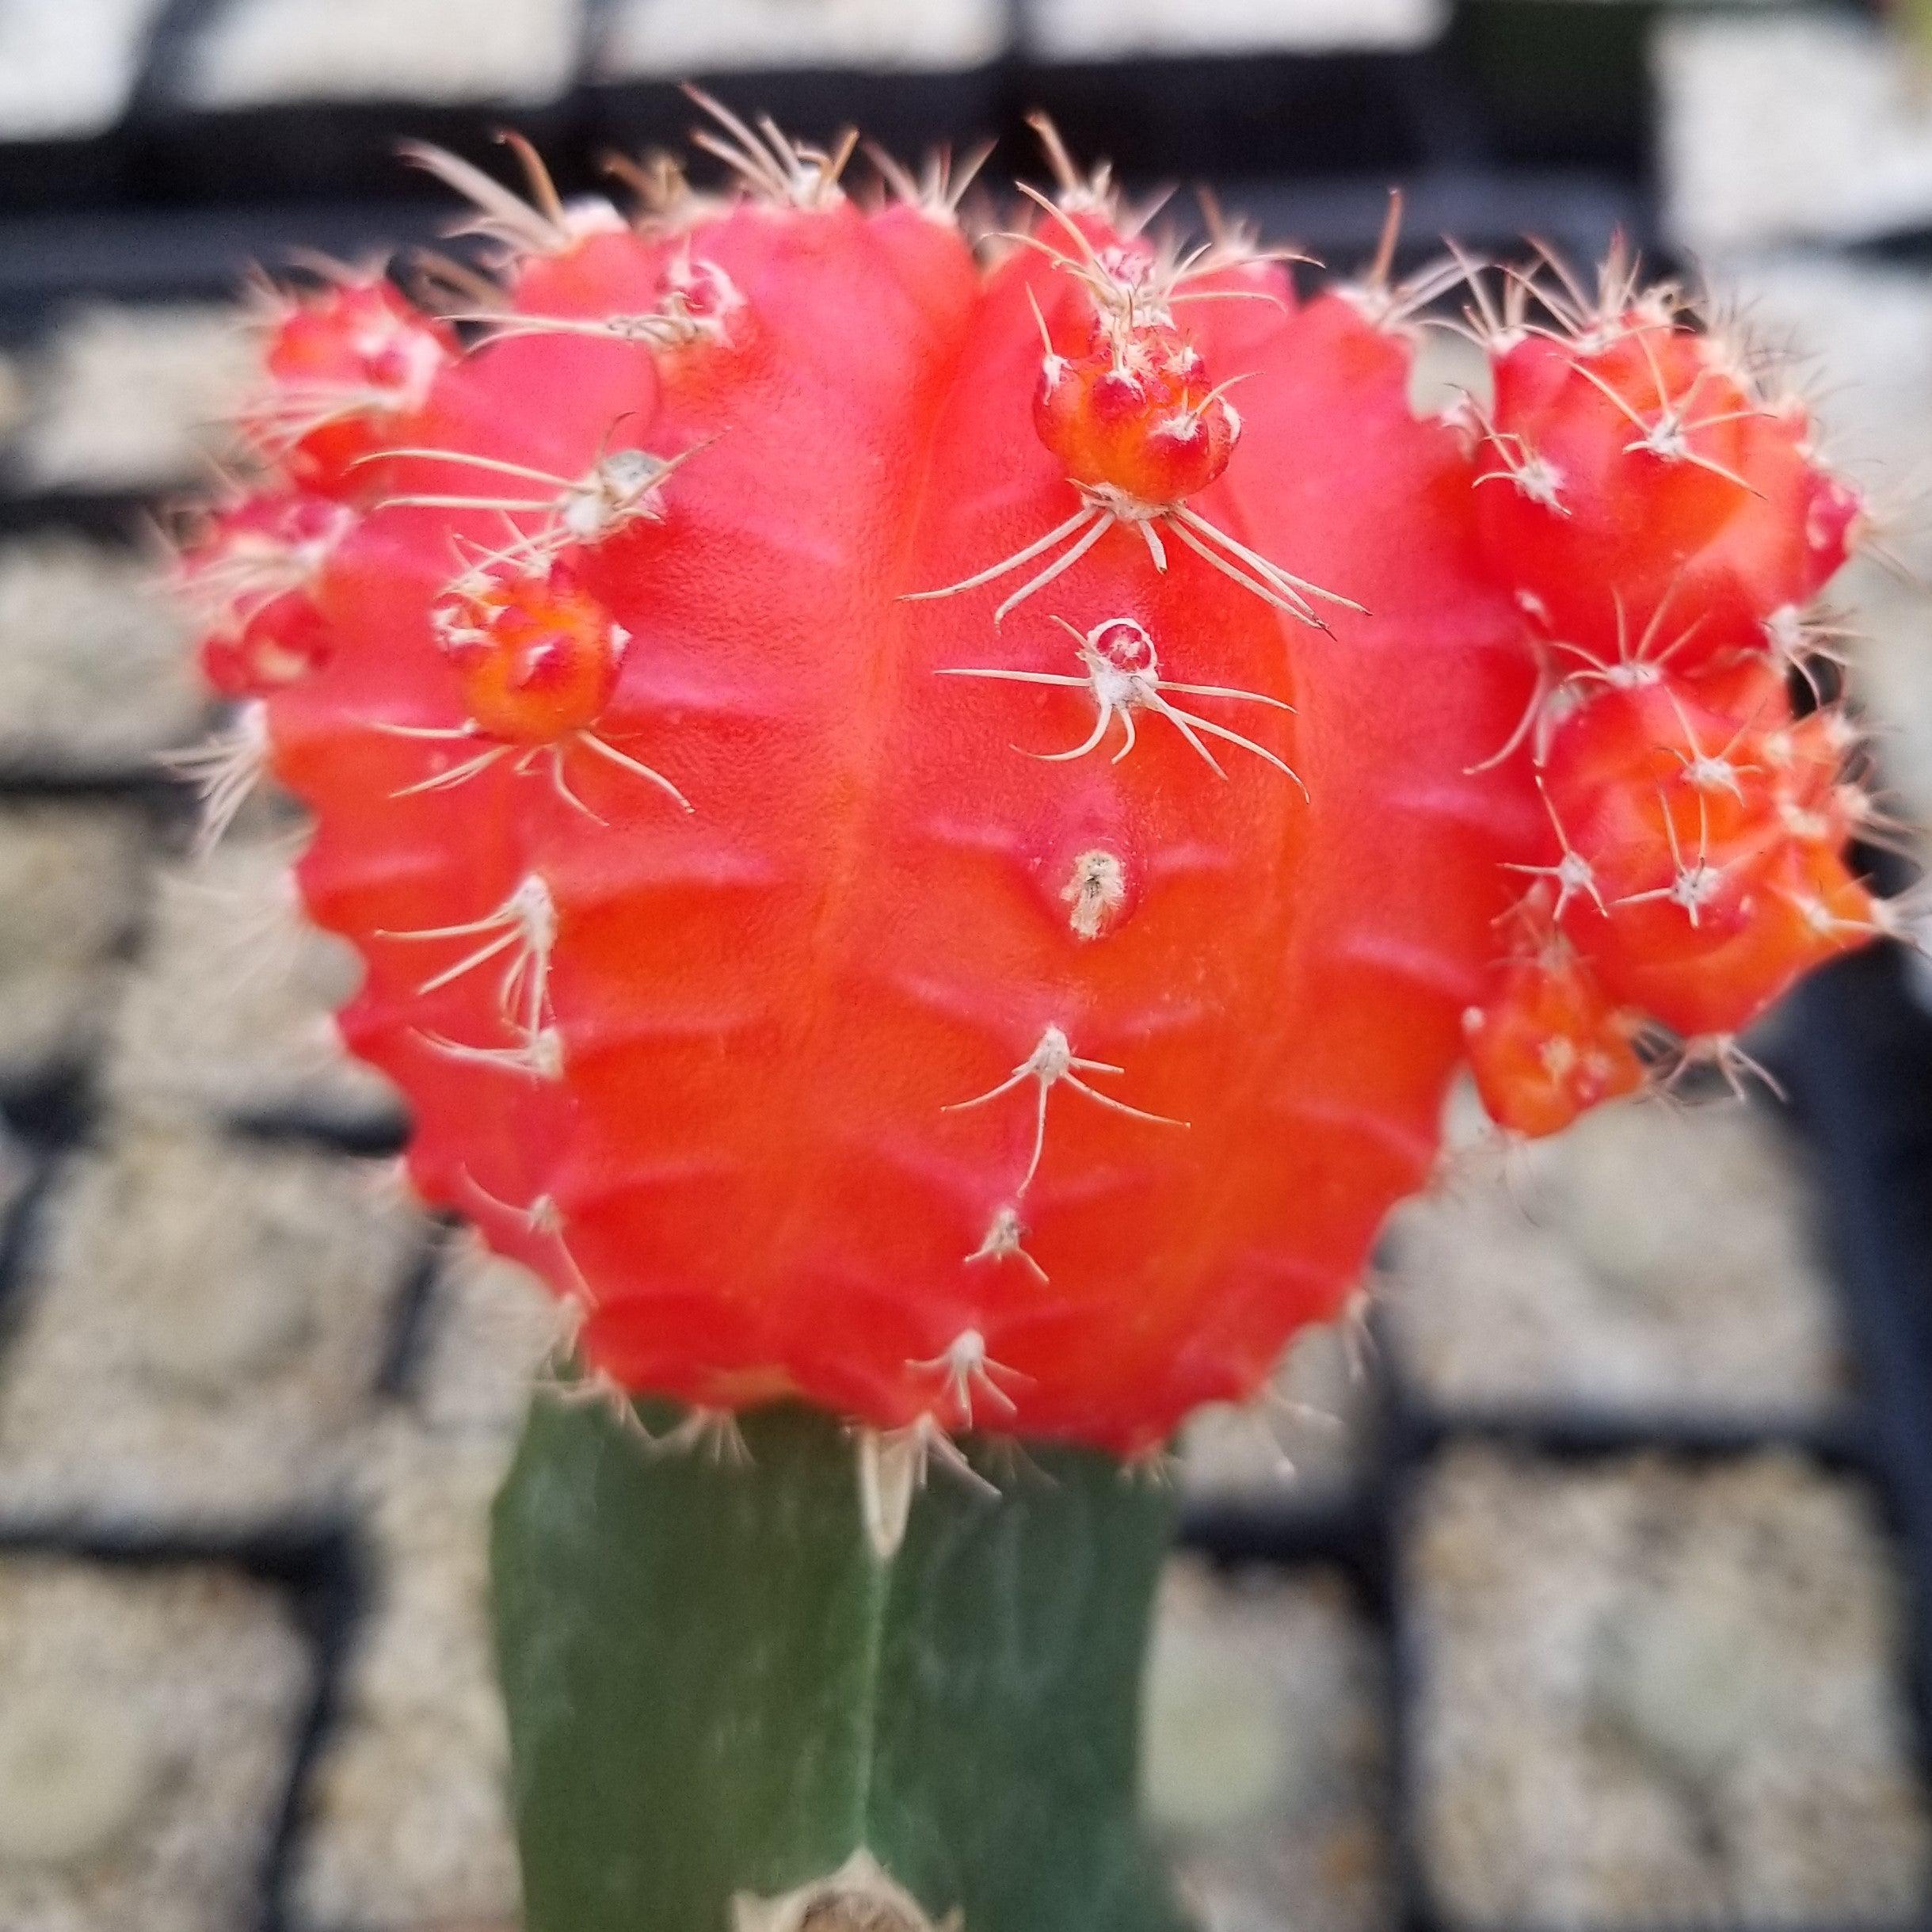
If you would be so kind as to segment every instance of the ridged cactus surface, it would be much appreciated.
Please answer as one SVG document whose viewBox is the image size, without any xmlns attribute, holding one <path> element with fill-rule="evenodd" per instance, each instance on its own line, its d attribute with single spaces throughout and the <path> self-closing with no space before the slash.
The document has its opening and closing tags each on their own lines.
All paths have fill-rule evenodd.
<svg viewBox="0 0 1932 1932">
<path fill-rule="evenodd" d="M 1838 855 L 1860 811 L 1835 712 L 1793 722 L 1785 683 L 1813 638 L 1807 609 L 1857 533 L 1860 499 L 1811 452 L 1808 417 L 1750 353 L 1614 266 L 1592 294 L 1549 276 L 1479 286 L 1468 322 L 1489 354 L 1495 394 L 1419 418 L 1408 399 L 1419 297 L 1376 265 L 1354 284 L 1298 296 L 1286 265 L 1229 228 L 1188 252 L 1141 233 L 1107 187 L 1067 168 L 974 253 L 941 176 L 848 193 L 836 157 L 728 126 L 737 192 L 713 200 L 661 173 L 639 213 L 522 202 L 448 158 L 423 158 L 474 193 L 502 267 L 440 318 L 364 274 L 272 303 L 262 389 L 245 417 L 264 478 L 207 520 L 182 569 L 210 610 L 209 674 L 248 707 L 219 787 L 261 758 L 315 817 L 298 878 L 310 914 L 355 943 L 368 970 L 342 1030 L 409 1096 L 415 1184 L 539 1271 L 570 1305 L 594 1374 L 714 1412 L 798 1397 L 883 1431 L 985 1426 L 1142 1452 L 1198 1404 L 1252 1394 L 1297 1327 L 1336 1315 L 1386 1210 L 1430 1176 L 1444 1089 L 1466 1052 L 1497 1120 L 1534 1134 L 1641 1082 L 1647 1016 L 1715 1054 L 1803 966 L 1872 932 L 1879 915 Z"/>
</svg>

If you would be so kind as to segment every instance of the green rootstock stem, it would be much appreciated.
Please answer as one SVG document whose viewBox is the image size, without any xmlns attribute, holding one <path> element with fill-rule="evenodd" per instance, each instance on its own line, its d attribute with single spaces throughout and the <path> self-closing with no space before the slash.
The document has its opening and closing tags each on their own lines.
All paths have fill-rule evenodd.
<svg viewBox="0 0 1932 1932">
<path fill-rule="evenodd" d="M 957 1915 L 966 1932 L 1179 1932 L 1183 1925 L 1136 1815 L 1140 1680 L 1153 1588 L 1172 1526 L 1172 1497 L 1101 1454 L 1055 1447 L 966 1443 L 996 1498 L 936 1465 L 895 1554 L 882 1558 L 865 1532 L 851 1437 L 831 1419 L 795 1408 L 771 1408 L 745 1420 L 749 1466 L 646 1446 L 604 1406 L 539 1396 L 494 1517 L 495 1607 L 530 1932 L 890 1932 Z M 863 1851 L 894 1881 L 855 1896 L 798 1896 Z M 675 1416 L 643 1411 L 655 1431 Z"/>
</svg>

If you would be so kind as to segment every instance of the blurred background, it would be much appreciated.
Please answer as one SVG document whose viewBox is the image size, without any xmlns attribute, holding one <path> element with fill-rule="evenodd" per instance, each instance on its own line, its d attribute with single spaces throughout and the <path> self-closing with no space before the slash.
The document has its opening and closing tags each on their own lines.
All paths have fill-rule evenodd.
<svg viewBox="0 0 1932 1932">
<path fill-rule="evenodd" d="M 1902 570 L 1857 574 L 1853 681 L 1903 819 L 1932 823 L 1932 608 L 1910 575 L 1932 552 L 1932 27 L 1907 8 L 1492 0 L 0 0 L 0 1932 L 514 1932 L 516 1894 L 483 1610 L 485 1514 L 553 1323 L 528 1283 L 410 1207 L 393 1179 L 402 1124 L 380 1082 L 340 1060 L 325 1016 L 352 976 L 328 943 L 300 936 L 283 877 L 300 828 L 257 810 L 205 864 L 189 861 L 192 806 L 155 762 L 207 730 L 178 616 L 158 594 L 142 506 L 203 474 L 250 350 L 224 304 L 250 263 L 410 250 L 452 220 L 448 200 L 392 158 L 400 135 L 434 139 L 507 174 L 495 128 L 527 131 L 570 191 L 595 186 L 602 158 L 682 139 L 686 77 L 817 139 L 850 120 L 902 154 L 996 136 L 996 170 L 1041 173 L 1023 117 L 1044 107 L 1084 158 L 1111 155 L 1131 187 L 1199 183 L 1346 272 L 1370 253 L 1391 185 L 1404 189 L 1413 259 L 1449 232 L 1478 254 L 1515 255 L 1526 232 L 1588 264 L 1618 230 L 1804 356 L 1837 457 L 1875 490 Z M 1265 1412 L 1206 1418 L 1182 1460 L 1187 1549 L 1172 1566 L 1151 1688 L 1150 1799 L 1214 1932 L 1922 1926 L 1932 1922 L 1926 1697 L 1932 1659 L 1932 1030 L 1908 963 L 1879 954 L 1836 968 L 1753 1042 L 1790 1101 L 1617 1109 L 1507 1166 L 1473 1152 L 1389 1230 L 1374 1315 L 1298 1346 Z M 1439 402 L 1469 372 L 1453 335 L 1433 333 L 1417 400 Z"/>
</svg>

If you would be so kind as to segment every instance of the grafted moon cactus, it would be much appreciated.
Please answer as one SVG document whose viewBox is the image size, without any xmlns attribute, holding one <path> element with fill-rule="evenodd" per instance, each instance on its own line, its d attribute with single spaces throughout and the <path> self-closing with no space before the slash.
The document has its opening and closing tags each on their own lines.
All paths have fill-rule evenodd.
<svg viewBox="0 0 1932 1932">
<path fill-rule="evenodd" d="M 1155 1454 L 1195 1408 L 1254 1397 L 1296 1330 L 1343 1311 L 1387 1210 L 1429 1179 L 1446 1089 L 1465 1063 L 1501 1130 L 1540 1135 L 1661 1075 L 1672 1052 L 1735 1061 L 1734 1036 L 1801 970 L 1887 923 L 1842 851 L 1868 812 L 1837 710 L 1794 714 L 1789 686 L 1827 630 L 1811 608 L 1860 533 L 1860 497 L 1815 454 L 1807 412 L 1745 351 L 1614 263 L 1596 291 L 1518 274 L 1473 296 L 1493 393 L 1419 417 L 1408 398 L 1423 284 L 1393 285 L 1389 250 L 1355 284 L 1299 295 L 1282 259 L 1225 228 L 1191 251 L 1150 237 L 1049 142 L 1057 182 L 974 248 L 943 172 L 848 192 L 844 162 L 720 116 L 732 192 L 707 197 L 661 174 L 634 218 L 508 191 L 447 157 L 417 157 L 473 196 L 501 261 L 457 317 L 421 314 L 385 280 L 347 272 L 269 316 L 261 392 L 243 417 L 262 475 L 188 547 L 182 576 L 207 605 L 210 680 L 251 707 L 211 780 L 224 810 L 257 758 L 314 815 L 297 878 L 311 916 L 353 942 L 367 970 L 341 1029 L 410 1099 L 414 1184 L 539 1275 L 572 1312 L 578 1393 L 614 1392 L 654 1450 L 593 1408 L 543 1410 L 502 1511 L 499 1557 L 533 1927 L 713 1926 L 899 1926 L 962 1909 L 967 1928 L 1167 1923 L 1132 1832 L 1133 1667 L 1165 1505 L 1106 1460 Z M 1023 1438 L 1058 1483 L 997 1473 L 984 1435 Z M 665 1453 L 737 1446 L 749 1469 Z"/>
</svg>

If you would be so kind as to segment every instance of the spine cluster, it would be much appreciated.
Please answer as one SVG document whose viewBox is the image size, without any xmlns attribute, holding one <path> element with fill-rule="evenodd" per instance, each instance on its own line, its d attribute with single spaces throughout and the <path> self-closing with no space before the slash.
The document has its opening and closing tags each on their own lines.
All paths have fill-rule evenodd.
<svg viewBox="0 0 1932 1932">
<path fill-rule="evenodd" d="M 1861 497 L 1816 455 L 1810 413 L 1777 368 L 1724 334 L 1695 328 L 1669 288 L 1640 292 L 1627 268 L 1611 262 L 1592 300 L 1572 283 L 1534 289 L 1545 322 L 1530 324 L 1529 282 L 1470 317 L 1491 362 L 1494 402 L 1469 410 L 1467 433 L 1481 453 L 1479 541 L 1523 613 L 1538 683 L 1517 735 L 1547 820 L 1543 854 L 1511 866 L 1527 882 L 1488 995 L 1465 1016 L 1471 1062 L 1488 1111 L 1503 1127 L 1531 1136 L 1559 1130 L 1586 1107 L 1644 1084 L 1638 1043 L 1667 1035 L 1734 1069 L 1741 1062 L 1735 1038 L 1803 972 L 1895 923 L 1846 863 L 1846 844 L 1877 816 L 1849 768 L 1858 733 L 1816 677 L 1842 633 L 1815 602 L 1855 547 L 1865 517 Z"/>
</svg>

